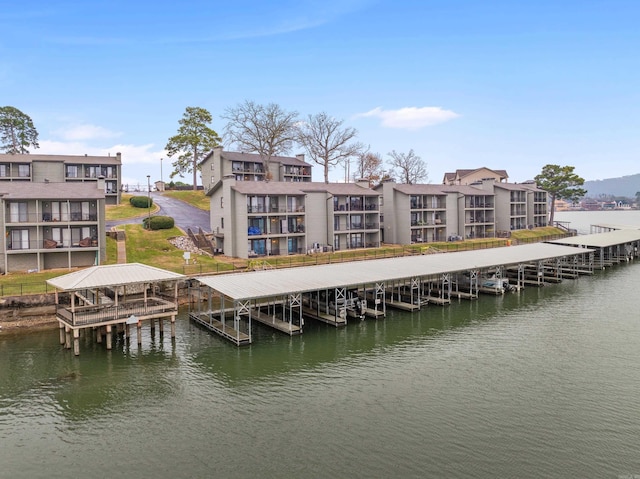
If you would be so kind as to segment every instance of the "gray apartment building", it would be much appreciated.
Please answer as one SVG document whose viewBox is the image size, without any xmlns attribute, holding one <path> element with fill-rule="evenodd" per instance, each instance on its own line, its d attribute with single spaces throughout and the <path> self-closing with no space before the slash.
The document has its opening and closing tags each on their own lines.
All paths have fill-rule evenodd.
<svg viewBox="0 0 640 479">
<path fill-rule="evenodd" d="M 211 198 L 211 227 L 218 245 L 226 255 L 244 258 L 258 256 L 296 254 L 320 250 L 327 251 L 380 246 L 380 223 L 379 194 L 369 188 L 366 183 L 330 184 L 309 182 L 239 181 L 231 176 L 218 183 L 207 193 Z"/>
<path fill-rule="evenodd" d="M 514 184 L 501 182 L 488 178 L 469 185 L 409 185 L 386 182 L 376 188 L 382 195 L 383 242 L 401 244 L 425 243 L 460 238 L 467 239 L 501 237 L 508 236 L 511 231 L 528 228 L 546 226 L 548 217 L 547 194 L 533 183 Z"/>
<path fill-rule="evenodd" d="M 0 239 L 0 273 L 19 271 L 39 271 L 47 269 L 89 266 L 100 263 L 106 255 L 105 236 L 105 193 L 104 179 L 95 182 L 69 183 L 44 182 L 39 184 L 28 182 L 0 182 L 0 230 L 4 233 Z"/>
<path fill-rule="evenodd" d="M 27 154 L 23 155 L 0 154 L 0 230 L 4 233 L 0 241 L 0 273 L 16 271 L 37 271 L 56 268 L 71 268 L 99 264 L 106 257 L 105 204 L 119 204 L 121 192 L 121 156 L 118 152 L 115 156 L 92 156 Z"/>
<path fill-rule="evenodd" d="M 203 182 L 205 168 L 210 174 L 206 181 L 213 182 L 207 193 L 211 199 L 211 227 L 219 247 L 226 255 L 243 258 L 276 255 L 296 254 L 319 250 L 336 251 L 355 248 L 377 247 L 383 243 L 403 245 L 444 241 L 461 238 L 488 238 L 509 236 L 509 231 L 547 225 L 547 194 L 533 183 L 511 184 L 506 171 L 483 168 L 447 173 L 442 185 L 421 184 L 416 185 L 385 182 L 371 190 L 366 182 L 354 183 L 318 183 L 310 181 L 311 165 L 297 163 L 302 158 L 286 158 L 275 171 L 290 171 L 286 167 L 298 166 L 295 178 L 279 176 L 280 181 L 265 181 L 258 155 L 224 152 L 219 148 L 203 161 Z M 225 175 L 218 181 L 217 173 Z"/>
<path fill-rule="evenodd" d="M 62 183 L 66 182 L 75 184 L 88 183 L 95 185 L 100 177 L 104 178 L 106 204 L 116 204 L 120 203 L 121 187 L 121 154 L 117 152 L 115 156 L 63 155 L 51 155 L 29 154 L 20 155 L 0 154 L 0 182 Z"/>
<path fill-rule="evenodd" d="M 234 152 L 224 151 L 222 146 L 217 146 L 201 162 L 201 174 L 203 187 L 205 192 L 214 187 L 218 182 L 227 177 L 232 177 L 237 181 L 249 181 L 298 182 L 312 182 L 312 166 L 304 161 L 304 155 L 300 154 L 295 157 L 275 156 L 271 158 L 269 171 L 272 178 L 266 178 L 266 173 L 260 155 L 253 153 Z"/>
</svg>

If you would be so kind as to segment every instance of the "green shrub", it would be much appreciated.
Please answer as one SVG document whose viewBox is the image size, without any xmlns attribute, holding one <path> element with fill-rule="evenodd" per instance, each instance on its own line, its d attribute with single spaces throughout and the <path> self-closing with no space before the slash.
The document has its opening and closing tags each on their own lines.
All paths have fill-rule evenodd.
<svg viewBox="0 0 640 479">
<path fill-rule="evenodd" d="M 145 229 L 157 230 L 164 229 L 170 229 L 174 227 L 174 219 L 169 216 L 164 216 L 158 215 L 144 218 L 142 222 Z"/>
<path fill-rule="evenodd" d="M 150 198 L 146 196 L 132 196 L 130 199 L 130 204 L 135 207 L 140 208 L 150 208 L 153 204 L 153 200 Z"/>
</svg>

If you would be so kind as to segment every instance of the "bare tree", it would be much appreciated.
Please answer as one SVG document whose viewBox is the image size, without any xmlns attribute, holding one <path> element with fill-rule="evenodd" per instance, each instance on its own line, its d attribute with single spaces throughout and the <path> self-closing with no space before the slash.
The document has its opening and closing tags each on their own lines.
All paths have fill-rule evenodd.
<svg viewBox="0 0 640 479">
<path fill-rule="evenodd" d="M 345 162 L 360 152 L 364 147 L 359 143 L 353 142 L 357 135 L 357 130 L 350 127 L 342 128 L 343 121 L 332 118 L 327 113 L 323 112 L 315 115 L 309 115 L 306 121 L 298 125 L 298 141 L 306 150 L 313 161 L 323 167 L 325 183 L 329 183 L 328 174 L 331 168 L 341 162 Z"/>
<path fill-rule="evenodd" d="M 393 168 L 398 170 L 397 175 L 402 183 L 410 184 L 425 183 L 428 179 L 427 164 L 418 156 L 415 154 L 412 148 L 408 153 L 400 153 L 393 150 L 388 154 L 391 158 L 390 164 Z"/>
<path fill-rule="evenodd" d="M 356 156 L 356 170 L 354 173 L 354 180 L 362 179 L 368 181 L 370 188 L 375 183 L 381 180 L 383 173 L 382 168 L 383 160 L 380 154 L 372 152 L 368 149 L 361 152 Z"/>
<path fill-rule="evenodd" d="M 271 157 L 289 152 L 296 137 L 296 124 L 298 113 L 294 111 L 289 112 L 282 109 L 279 105 L 271 103 L 266 105 L 258 104 L 252 101 L 247 100 L 235 107 L 227 109 L 222 117 L 228 121 L 224 131 L 224 136 L 240 150 L 259 154 L 264 168 L 266 180 L 270 180 L 273 176 L 270 170 Z"/>
</svg>

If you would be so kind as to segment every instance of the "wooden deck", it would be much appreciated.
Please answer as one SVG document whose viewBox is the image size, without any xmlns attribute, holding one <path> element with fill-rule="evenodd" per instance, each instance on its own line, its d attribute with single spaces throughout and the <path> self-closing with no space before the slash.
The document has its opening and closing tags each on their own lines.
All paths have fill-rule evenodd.
<svg viewBox="0 0 640 479">
<path fill-rule="evenodd" d="M 448 298 L 444 298 L 432 296 L 425 296 L 426 300 L 430 303 L 431 303 L 443 306 L 445 305 L 449 305 L 452 301 Z"/>
<path fill-rule="evenodd" d="M 409 303 L 397 300 L 392 301 L 388 300 L 386 302 L 386 306 L 405 311 L 413 312 L 421 309 L 421 305 Z"/>
<path fill-rule="evenodd" d="M 347 319 L 341 317 L 323 313 L 312 309 L 307 307 L 303 307 L 302 310 L 304 316 L 313 319 L 332 325 L 337 327 L 346 326 L 347 322 Z"/>
<path fill-rule="evenodd" d="M 204 317 L 198 315 L 193 313 L 189 313 L 189 317 L 198 324 L 223 337 L 231 341 L 238 346 L 247 345 L 251 343 L 250 337 L 245 333 L 238 331 L 231 327 L 225 325 L 220 321 L 213 318 L 210 318 L 208 314 Z"/>
<path fill-rule="evenodd" d="M 57 319 L 72 328 L 81 328 L 123 323 L 132 316 L 136 316 L 140 320 L 146 320 L 165 317 L 177 314 L 177 304 L 158 297 L 149 297 L 146 302 L 142 299 L 138 299 L 121 302 L 117 305 L 112 302 L 107 304 L 84 306 L 76 306 L 73 311 L 68 307 L 59 307 L 56 312 Z"/>
<path fill-rule="evenodd" d="M 262 324 L 266 325 L 284 333 L 291 335 L 298 335 L 302 333 L 302 329 L 300 326 L 283 321 L 276 317 L 267 315 L 256 309 L 251 309 L 251 318 Z"/>
<path fill-rule="evenodd" d="M 385 316 L 385 315 L 384 311 L 371 309 L 366 307 L 365 312 L 365 316 L 368 317 L 375 319 L 381 318 Z"/>
</svg>

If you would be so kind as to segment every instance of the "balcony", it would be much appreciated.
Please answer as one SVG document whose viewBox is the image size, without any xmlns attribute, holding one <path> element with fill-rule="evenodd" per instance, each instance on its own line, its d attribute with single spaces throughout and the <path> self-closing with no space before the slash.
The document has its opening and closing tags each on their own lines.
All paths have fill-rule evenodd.
<svg viewBox="0 0 640 479">
<path fill-rule="evenodd" d="M 89 237 L 73 242 L 67 241 L 63 242 L 54 240 L 50 238 L 46 238 L 41 240 L 17 241 L 11 241 L 11 235 L 9 235 L 7 245 L 7 252 L 8 254 L 20 252 L 33 252 L 39 250 L 63 250 L 89 248 L 98 248 L 98 240 L 95 238 L 89 238 Z"/>
</svg>

